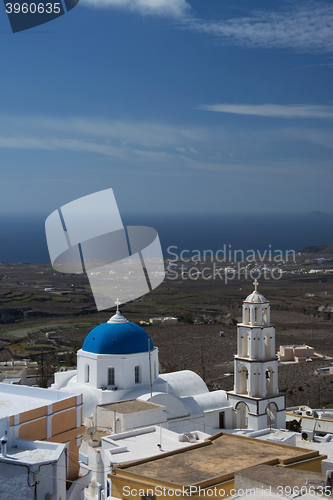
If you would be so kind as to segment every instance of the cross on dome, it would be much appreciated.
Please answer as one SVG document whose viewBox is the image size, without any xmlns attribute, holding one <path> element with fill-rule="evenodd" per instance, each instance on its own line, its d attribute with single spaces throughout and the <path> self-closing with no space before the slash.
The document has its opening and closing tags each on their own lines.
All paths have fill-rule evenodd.
<svg viewBox="0 0 333 500">
<path fill-rule="evenodd" d="M 259 284 L 259 283 L 256 278 L 254 282 L 253 283 L 253 284 L 255 287 L 255 292 L 257 292 L 257 288 Z"/>
<path fill-rule="evenodd" d="M 128 323 L 128 322 L 121 314 L 119 310 L 119 307 L 121 303 L 121 302 L 118 297 L 117 299 L 115 302 L 115 303 L 117 307 L 116 314 L 111 317 L 107 323 Z"/>
</svg>

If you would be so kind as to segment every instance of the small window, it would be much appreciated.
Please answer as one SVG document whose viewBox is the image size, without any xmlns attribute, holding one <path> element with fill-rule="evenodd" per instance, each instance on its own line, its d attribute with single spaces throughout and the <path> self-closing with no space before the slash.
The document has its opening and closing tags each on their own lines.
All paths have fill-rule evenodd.
<svg viewBox="0 0 333 500">
<path fill-rule="evenodd" d="M 140 383 L 140 366 L 135 366 L 135 383 Z"/>
<path fill-rule="evenodd" d="M 85 367 L 85 383 L 89 383 L 90 369 L 90 368 L 89 364 L 86 364 Z"/>
<path fill-rule="evenodd" d="M 115 371 L 114 367 L 109 367 L 108 370 L 108 385 L 115 385 Z"/>
<path fill-rule="evenodd" d="M 108 478 L 107 481 L 107 498 L 111 496 L 111 482 Z"/>
<path fill-rule="evenodd" d="M 157 377 L 156 360 L 154 363 L 154 379 L 158 378 Z"/>
</svg>

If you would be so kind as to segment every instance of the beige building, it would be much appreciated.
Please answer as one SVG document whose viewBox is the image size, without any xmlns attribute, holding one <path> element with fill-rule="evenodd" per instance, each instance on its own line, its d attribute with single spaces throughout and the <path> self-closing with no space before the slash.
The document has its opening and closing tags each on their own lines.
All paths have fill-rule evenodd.
<svg viewBox="0 0 333 500">
<path fill-rule="evenodd" d="M 165 406 L 136 399 L 98 405 L 95 406 L 92 419 L 86 418 L 85 423 L 103 431 L 107 431 L 112 434 L 122 433 L 140 427 L 146 427 L 152 425 L 162 425 L 167 428 L 167 418 Z"/>
<path fill-rule="evenodd" d="M 278 356 L 278 360 L 282 362 L 289 361 L 299 362 L 303 362 L 307 360 L 312 360 L 313 357 L 315 357 L 314 348 L 307 345 L 295 345 L 291 346 L 280 346 L 280 350 L 277 354 Z"/>
<path fill-rule="evenodd" d="M 202 443 L 196 444 L 184 450 L 177 450 L 154 457 L 116 466 L 108 476 L 112 486 L 112 497 L 134 500 L 139 500 L 146 497 L 152 498 L 160 496 L 166 498 L 178 496 L 185 497 L 189 494 L 196 499 L 206 496 L 213 498 L 223 498 L 233 494 L 235 486 L 235 474 L 246 468 L 264 464 L 269 466 L 309 471 L 321 473 L 321 461 L 327 457 L 318 452 L 286 445 L 259 440 L 242 436 L 219 433 L 208 438 Z"/>
<path fill-rule="evenodd" d="M 39 388 L 16 385 L 0 384 L 0 434 L 8 436 L 8 447 L 18 439 L 45 441 L 57 443 L 67 443 L 68 469 L 67 479 L 71 481 L 78 479 L 79 473 L 79 449 L 83 432 L 85 428 L 82 424 L 82 395 L 75 395 Z"/>
</svg>

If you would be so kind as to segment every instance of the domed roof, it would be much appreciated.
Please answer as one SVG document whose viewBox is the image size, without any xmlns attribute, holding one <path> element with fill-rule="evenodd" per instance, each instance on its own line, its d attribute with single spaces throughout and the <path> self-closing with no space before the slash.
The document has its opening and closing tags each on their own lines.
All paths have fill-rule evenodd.
<svg viewBox="0 0 333 500">
<path fill-rule="evenodd" d="M 267 303 L 268 301 L 266 298 L 257 291 L 253 291 L 245 300 L 244 302 L 257 303 Z"/>
<path fill-rule="evenodd" d="M 91 331 L 87 336 L 81 350 L 97 354 L 115 354 L 120 355 L 147 352 L 154 349 L 153 343 L 144 329 L 137 325 L 127 321 L 118 311 L 109 321 L 98 326 Z"/>
</svg>

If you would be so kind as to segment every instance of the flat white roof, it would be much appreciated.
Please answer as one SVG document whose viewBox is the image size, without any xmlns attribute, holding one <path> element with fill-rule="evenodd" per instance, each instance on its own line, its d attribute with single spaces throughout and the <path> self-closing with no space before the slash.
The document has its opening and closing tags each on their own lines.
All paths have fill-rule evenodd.
<svg viewBox="0 0 333 500">
<path fill-rule="evenodd" d="M 146 458 L 168 452 L 192 446 L 202 442 L 211 436 L 199 431 L 190 431 L 192 435 L 198 437 L 192 444 L 186 440 L 182 441 L 178 439 L 183 435 L 157 426 L 153 426 L 148 428 L 138 429 L 131 431 L 108 436 L 102 438 L 103 450 L 108 450 L 112 456 L 112 463 L 119 463 Z M 161 447 L 158 446 L 160 443 Z"/>
<path fill-rule="evenodd" d="M 57 451 L 58 450 L 41 448 L 31 449 L 15 448 L 11 448 L 7 451 L 7 455 L 5 459 L 2 458 L 2 460 L 13 460 L 16 462 L 22 462 L 32 464 L 43 462 L 54 461 L 59 459 Z"/>
<path fill-rule="evenodd" d="M 6 417 L 17 414 L 54 403 L 55 402 L 71 397 L 73 394 L 39 388 L 20 385 L 6 384 L 0 383 L 0 419 Z"/>
<path fill-rule="evenodd" d="M 333 441 L 325 442 L 321 442 L 307 441 L 302 439 L 300 434 L 296 433 L 296 446 L 307 449 L 319 451 L 321 455 L 327 455 L 327 461 L 332 462 L 333 460 Z"/>
<path fill-rule="evenodd" d="M 0 463 L 14 463 L 33 464 L 50 463 L 58 460 L 65 448 L 65 444 L 41 441 L 34 441 L 22 439 L 15 439 L 14 444 L 16 446 L 8 446 L 6 456 L 4 457 L 0 454 Z"/>
<path fill-rule="evenodd" d="M 333 462 L 333 440 L 326 442 L 318 442 L 310 441 L 302 439 L 301 434 L 292 431 L 282 430 L 276 430 L 276 431 L 258 436 L 257 435 L 258 439 L 264 440 L 271 439 L 275 436 L 277 439 L 282 438 L 281 442 L 283 442 L 283 437 L 287 438 L 292 435 L 296 435 L 296 446 L 305 449 L 317 451 L 322 455 L 327 455 L 327 459 L 323 460 L 323 464 L 328 461 L 329 463 Z M 306 497 L 302 497 L 302 499 Z"/>
</svg>

